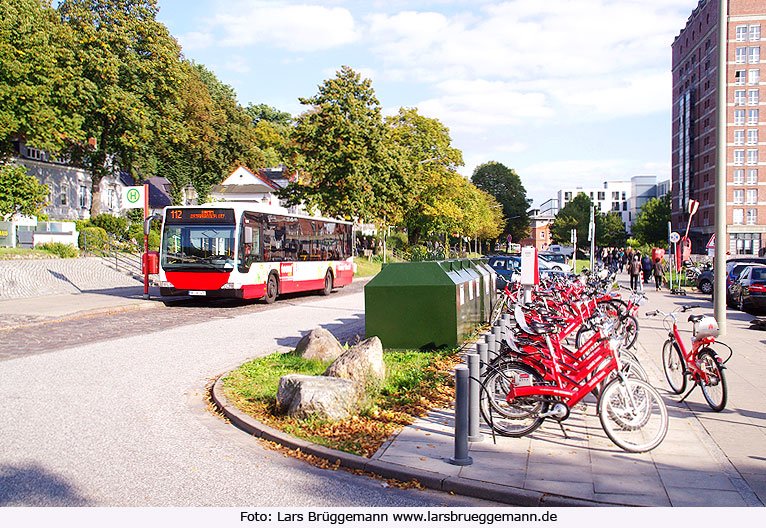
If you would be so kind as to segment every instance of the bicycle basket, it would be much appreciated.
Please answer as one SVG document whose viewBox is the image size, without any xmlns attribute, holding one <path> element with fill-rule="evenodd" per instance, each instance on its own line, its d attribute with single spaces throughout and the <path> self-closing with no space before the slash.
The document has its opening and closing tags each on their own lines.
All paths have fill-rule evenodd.
<svg viewBox="0 0 766 528">
<path fill-rule="evenodd" d="M 719 327 L 715 317 L 704 317 L 699 321 L 694 322 L 693 329 L 693 339 L 696 341 L 709 337 L 716 338 L 719 334 Z"/>
</svg>

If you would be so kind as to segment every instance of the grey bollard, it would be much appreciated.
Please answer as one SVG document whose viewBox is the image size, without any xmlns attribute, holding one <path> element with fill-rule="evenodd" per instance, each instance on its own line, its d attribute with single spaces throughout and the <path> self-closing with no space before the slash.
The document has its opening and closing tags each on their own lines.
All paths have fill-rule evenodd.
<svg viewBox="0 0 766 528">
<path fill-rule="evenodd" d="M 469 372 L 469 402 L 468 425 L 468 442 L 477 442 L 482 441 L 482 436 L 479 428 L 480 418 L 479 401 L 481 388 L 480 377 L 479 354 L 466 354 L 466 360 Z"/>
<path fill-rule="evenodd" d="M 510 324 L 511 319 L 509 318 L 511 317 L 510 314 L 506 313 L 505 315 L 504 313 L 501 319 L 501 320 L 505 328 L 506 327 L 507 328 Z"/>
<path fill-rule="evenodd" d="M 492 332 L 495 337 L 495 338 L 498 343 L 501 342 L 502 334 L 502 327 L 498 325 L 494 325 L 492 329 Z"/>
<path fill-rule="evenodd" d="M 464 466 L 472 464 L 472 459 L 468 454 L 468 422 L 469 400 L 469 372 L 467 367 L 458 365 L 455 369 L 455 421 L 454 444 L 454 456 L 449 458 L 449 463 L 460 466 Z"/>
<path fill-rule="evenodd" d="M 483 379 L 486 373 L 488 364 L 488 345 L 485 341 L 485 343 L 477 343 L 477 351 L 479 356 L 480 362 L 480 371 L 481 379 Z"/>
<path fill-rule="evenodd" d="M 487 343 L 488 349 L 488 361 L 491 363 L 494 359 L 496 355 L 496 342 L 494 334 L 489 334 L 485 335 L 485 339 Z"/>
</svg>

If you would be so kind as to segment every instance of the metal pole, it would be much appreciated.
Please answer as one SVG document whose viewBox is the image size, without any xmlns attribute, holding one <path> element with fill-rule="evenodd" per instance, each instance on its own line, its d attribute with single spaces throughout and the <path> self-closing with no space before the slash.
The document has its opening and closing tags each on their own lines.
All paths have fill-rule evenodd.
<svg viewBox="0 0 766 528">
<path fill-rule="evenodd" d="M 591 210 L 590 221 L 589 225 L 590 245 L 590 269 L 592 273 L 595 266 L 595 205 L 592 205 Z"/>
<path fill-rule="evenodd" d="M 466 360 L 469 372 L 469 402 L 468 425 L 468 442 L 479 442 L 483 439 L 479 429 L 480 417 L 479 401 L 481 388 L 480 377 L 480 358 L 478 354 L 466 354 Z"/>
<path fill-rule="evenodd" d="M 486 374 L 488 363 L 488 345 L 485 341 L 485 343 L 477 343 L 477 351 L 479 355 L 480 363 L 480 371 L 481 379 L 483 379 Z"/>
<path fill-rule="evenodd" d="M 487 344 L 488 352 L 488 361 L 491 363 L 496 356 L 497 345 L 494 334 L 490 333 L 485 336 L 485 339 Z"/>
<path fill-rule="evenodd" d="M 458 365 L 455 369 L 455 421 L 454 444 L 454 456 L 449 458 L 449 463 L 460 466 L 464 466 L 472 464 L 472 459 L 468 454 L 468 423 L 469 389 L 469 372 L 467 367 Z"/>
<path fill-rule="evenodd" d="M 718 58 L 717 143 L 716 170 L 715 211 L 715 233 L 716 239 L 714 265 L 714 314 L 719 326 L 719 334 L 724 337 L 727 331 L 726 316 L 726 248 L 728 241 L 726 225 L 727 217 L 726 205 L 727 193 L 726 147 L 727 139 L 727 59 L 728 37 L 728 0 L 719 0 L 719 26 L 718 36 L 719 54 Z"/>
</svg>

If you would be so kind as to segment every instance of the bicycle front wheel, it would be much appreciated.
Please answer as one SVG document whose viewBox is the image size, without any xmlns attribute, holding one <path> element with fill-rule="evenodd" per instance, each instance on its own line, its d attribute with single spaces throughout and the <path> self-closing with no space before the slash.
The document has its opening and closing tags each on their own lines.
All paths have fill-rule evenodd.
<svg viewBox="0 0 766 528">
<path fill-rule="evenodd" d="M 649 451 L 657 447 L 663 440 L 667 432 L 668 424 L 668 412 L 658 391 L 644 381 L 631 378 L 622 379 L 618 378 L 608 384 L 603 391 L 598 403 L 599 407 L 599 417 L 603 428 L 608 437 L 619 447 L 626 451 L 639 453 Z"/>
<path fill-rule="evenodd" d="M 632 347 L 635 343 L 637 339 L 639 326 L 638 327 L 638 322 L 635 317 L 631 315 L 626 315 L 623 321 L 623 344 L 627 347 Z"/>
<path fill-rule="evenodd" d="M 700 383 L 704 397 L 711 408 L 715 411 L 720 411 L 724 409 L 727 401 L 727 387 L 724 374 L 722 370 L 715 354 L 709 349 L 703 349 L 698 356 L 698 367 L 705 373 L 707 380 L 700 380 Z"/>
<path fill-rule="evenodd" d="M 666 378 L 672 390 L 677 394 L 681 394 L 685 390 L 687 381 L 685 372 L 686 366 L 682 354 L 678 345 L 675 341 L 669 339 L 664 343 L 662 355 L 663 367 Z"/>
<path fill-rule="evenodd" d="M 510 403 L 506 400 L 511 387 L 542 384 L 542 376 L 534 369 L 524 364 L 508 362 L 500 365 L 487 375 L 480 394 L 480 408 L 484 421 L 488 424 L 499 434 L 504 436 L 519 437 L 529 434 L 541 425 L 544 420 L 539 414 L 548 410 L 548 402 L 541 397 L 534 396 L 515 399 Z"/>
</svg>

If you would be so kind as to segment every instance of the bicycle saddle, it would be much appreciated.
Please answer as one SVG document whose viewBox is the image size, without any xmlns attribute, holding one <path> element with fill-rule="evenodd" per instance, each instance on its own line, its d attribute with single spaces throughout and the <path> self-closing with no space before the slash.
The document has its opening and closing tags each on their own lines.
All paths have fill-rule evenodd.
<svg viewBox="0 0 766 528">
<path fill-rule="evenodd" d="M 701 315 L 690 315 L 688 319 L 689 322 L 698 322 L 705 316 Z"/>
</svg>

